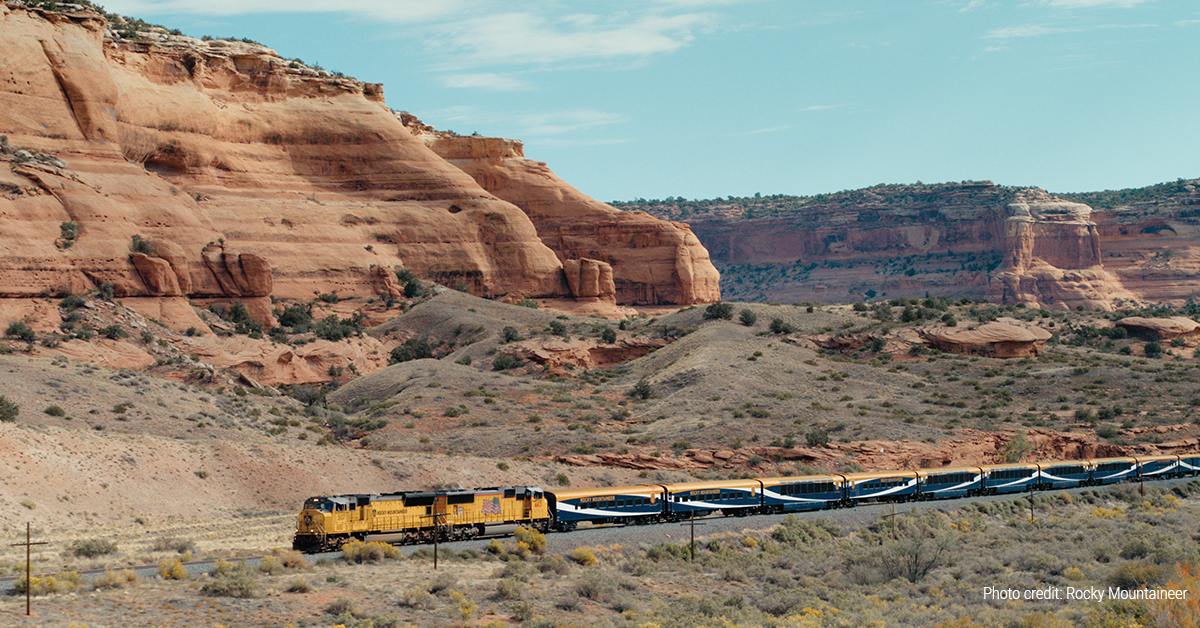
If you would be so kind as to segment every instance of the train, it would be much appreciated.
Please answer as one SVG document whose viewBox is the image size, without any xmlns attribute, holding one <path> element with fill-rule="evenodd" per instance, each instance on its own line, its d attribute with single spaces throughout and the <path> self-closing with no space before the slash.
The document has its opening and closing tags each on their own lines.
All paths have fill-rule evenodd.
<svg viewBox="0 0 1200 628">
<path fill-rule="evenodd" d="M 302 504 L 292 548 L 307 553 L 334 551 L 350 541 L 383 542 L 399 545 L 470 539 L 526 527 L 543 532 L 567 532 L 582 524 L 653 524 L 716 515 L 739 516 L 851 507 L 866 503 L 943 499 L 1100 485 L 1199 475 L 1200 453 L 1193 454 L 1134 456 L 1035 463 L 1015 463 L 894 471 L 862 472 L 704 481 L 596 488 L 544 490 L 536 486 L 515 486 L 457 490 L 415 491 L 375 495 L 364 494 L 310 497 Z"/>
</svg>

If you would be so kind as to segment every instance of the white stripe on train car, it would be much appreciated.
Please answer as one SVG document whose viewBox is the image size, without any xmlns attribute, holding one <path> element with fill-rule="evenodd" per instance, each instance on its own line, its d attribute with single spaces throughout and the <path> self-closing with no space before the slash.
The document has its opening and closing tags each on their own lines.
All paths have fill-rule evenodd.
<svg viewBox="0 0 1200 628">
<path fill-rule="evenodd" d="M 1143 475 L 1150 476 L 1168 472 L 1178 468 L 1180 465 L 1178 461 L 1172 461 L 1171 465 L 1155 471 Z"/>
<path fill-rule="evenodd" d="M 763 492 L 769 497 L 783 501 L 807 503 L 826 503 L 831 500 L 827 498 L 805 498 L 790 496 L 786 496 L 773 493 L 769 491 Z"/>
<path fill-rule="evenodd" d="M 656 515 L 661 514 L 661 510 L 645 511 L 612 511 L 589 508 L 581 508 L 569 503 L 560 502 L 556 505 L 559 510 L 581 514 L 600 516 L 635 516 Z"/>
<path fill-rule="evenodd" d="M 978 476 L 973 480 L 969 481 L 941 489 L 927 491 L 932 494 L 949 491 L 961 489 L 965 487 L 970 487 L 979 484 L 980 480 Z"/>
<path fill-rule="evenodd" d="M 879 492 L 870 493 L 866 495 L 859 495 L 856 497 L 873 497 L 892 494 L 907 488 L 915 486 L 915 478 L 909 482 L 905 484 L 890 488 L 886 490 Z M 863 490 L 869 490 L 868 488 Z"/>
<path fill-rule="evenodd" d="M 1023 478 L 1019 478 L 1007 483 L 991 486 L 991 488 L 1000 488 L 1029 483 L 1038 478 L 1036 474 L 1035 475 L 1029 476 Z"/>
</svg>

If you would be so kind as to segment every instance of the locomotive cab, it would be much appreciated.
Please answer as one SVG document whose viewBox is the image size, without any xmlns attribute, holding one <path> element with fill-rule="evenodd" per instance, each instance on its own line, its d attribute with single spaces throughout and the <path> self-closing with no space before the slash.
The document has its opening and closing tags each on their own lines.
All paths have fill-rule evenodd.
<svg viewBox="0 0 1200 628">
<path fill-rule="evenodd" d="M 304 551 L 318 551 L 327 547 L 328 536 L 327 531 L 334 512 L 340 508 L 345 509 L 350 505 L 335 503 L 335 498 L 325 497 L 312 497 L 306 500 L 298 517 L 297 526 L 293 542 L 293 549 Z"/>
</svg>

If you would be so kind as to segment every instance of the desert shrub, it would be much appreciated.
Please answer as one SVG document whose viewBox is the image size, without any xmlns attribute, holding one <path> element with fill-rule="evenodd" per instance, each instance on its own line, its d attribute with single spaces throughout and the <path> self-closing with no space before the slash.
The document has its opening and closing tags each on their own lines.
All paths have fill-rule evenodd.
<svg viewBox="0 0 1200 628">
<path fill-rule="evenodd" d="M 15 594 L 23 595 L 28 591 L 30 595 L 37 596 L 74 592 L 81 584 L 83 579 L 76 573 L 72 572 L 53 576 L 34 576 L 27 579 L 23 576 L 16 579 L 13 583 L 13 590 Z"/>
<path fill-rule="evenodd" d="M 733 310 L 732 304 L 721 302 L 716 302 L 707 306 L 702 317 L 706 319 L 723 319 L 728 320 L 732 318 Z"/>
<path fill-rule="evenodd" d="M 506 326 L 501 331 L 501 341 L 504 343 L 514 342 L 520 339 L 519 333 L 517 329 L 511 326 Z"/>
<path fill-rule="evenodd" d="M 93 558 L 98 556 L 112 554 L 117 552 L 117 543 L 110 541 L 96 538 L 76 540 L 68 547 L 68 551 L 75 556 L 80 557 Z"/>
<path fill-rule="evenodd" d="M 811 448 L 826 446 L 830 441 L 830 437 L 828 431 L 821 429 L 815 429 L 808 432 L 806 436 L 806 445 Z"/>
<path fill-rule="evenodd" d="M 404 344 L 391 349 L 389 363 L 397 363 L 420 359 L 430 358 L 434 356 L 434 352 L 441 343 L 431 341 L 425 338 L 408 338 Z"/>
<path fill-rule="evenodd" d="M 779 318 L 773 318 L 769 326 L 770 332 L 774 334 L 790 334 L 796 331 L 795 327 Z"/>
<path fill-rule="evenodd" d="M 617 335 L 616 331 L 609 327 L 605 327 L 601 332 L 601 340 L 605 343 L 611 344 L 617 341 Z"/>
<path fill-rule="evenodd" d="M 579 581 L 575 587 L 575 593 L 582 598 L 586 598 L 599 603 L 607 603 L 612 601 L 617 592 L 617 586 L 615 580 L 611 575 L 599 570 L 589 570 Z"/>
<path fill-rule="evenodd" d="M 418 298 L 424 296 L 425 291 L 420 282 L 420 281 L 415 278 L 405 282 L 404 291 L 405 298 Z"/>
<path fill-rule="evenodd" d="M 190 553 L 195 547 L 195 542 L 189 539 L 160 537 L 154 541 L 151 547 L 152 551 L 157 551 L 161 552 L 168 551 L 173 551 L 182 554 Z"/>
<path fill-rule="evenodd" d="M 65 310 L 72 311 L 84 305 L 85 301 L 82 297 L 73 294 L 65 297 L 60 301 L 60 307 Z"/>
<path fill-rule="evenodd" d="M 332 314 L 314 324 L 312 330 L 317 337 L 334 342 L 340 341 L 348 337 L 360 335 L 363 328 L 362 324 L 363 317 L 361 313 L 355 313 L 352 317 L 345 319 L 339 319 L 336 314 Z"/>
<path fill-rule="evenodd" d="M 55 405 L 51 405 L 44 409 L 44 413 L 50 416 L 59 417 L 65 416 L 65 411 L 59 406 Z"/>
<path fill-rule="evenodd" d="M 284 568 L 290 570 L 301 570 L 309 568 L 309 563 L 302 553 L 295 550 L 277 548 L 273 550 L 273 554 L 277 557 Z"/>
<path fill-rule="evenodd" d="M 324 610 L 324 613 L 335 616 L 353 616 L 356 610 L 352 600 L 344 597 L 339 597 L 328 604 Z"/>
<path fill-rule="evenodd" d="M 162 578 L 168 580 L 184 580 L 188 578 L 188 574 L 182 563 L 179 559 L 167 559 L 161 563 L 158 569 L 158 575 Z"/>
<path fill-rule="evenodd" d="M 495 356 L 492 366 L 494 371 L 502 371 L 517 368 L 523 365 L 523 362 L 518 358 L 512 355 L 504 353 L 500 353 Z"/>
<path fill-rule="evenodd" d="M 268 555 L 259 560 L 258 570 L 263 573 L 270 575 L 276 575 L 284 572 L 285 568 L 277 556 Z"/>
<path fill-rule="evenodd" d="M 593 551 L 586 547 L 579 547 L 569 552 L 568 557 L 573 561 L 584 566 L 591 566 L 596 564 L 598 560 Z"/>
<path fill-rule="evenodd" d="M 914 583 L 921 581 L 935 568 L 944 564 L 952 557 L 954 548 L 950 537 L 945 534 L 943 515 L 935 511 L 911 511 L 902 518 L 898 518 L 899 535 L 896 540 L 887 539 L 876 550 L 874 561 L 880 573 L 888 580 L 902 577 Z M 884 524 L 881 520 L 876 531 L 882 535 Z"/>
<path fill-rule="evenodd" d="M 0 395 L 0 422 L 14 422 L 19 413 L 19 405 Z"/>
<path fill-rule="evenodd" d="M 381 561 L 385 559 L 394 559 L 400 557 L 400 552 L 396 547 L 387 543 L 377 542 L 364 542 L 355 540 L 342 546 L 343 556 L 346 561 L 358 563 L 372 563 Z"/>
<path fill-rule="evenodd" d="M 497 539 L 492 539 L 486 547 L 486 551 L 491 554 L 499 556 L 506 553 L 503 543 Z"/>
<path fill-rule="evenodd" d="M 6 330 L 5 335 L 8 337 L 15 338 L 27 342 L 34 342 L 36 339 L 36 335 L 26 322 L 20 320 L 11 322 Z"/>
<path fill-rule="evenodd" d="M 426 589 L 430 594 L 437 595 L 443 593 L 448 593 L 457 584 L 457 580 L 453 575 L 444 573 L 439 575 L 430 584 Z"/>
<path fill-rule="evenodd" d="M 115 296 L 115 290 L 114 285 L 110 282 L 102 282 L 97 291 L 97 298 L 103 301 L 111 301 Z"/>
<path fill-rule="evenodd" d="M 1163 352 L 1162 344 L 1156 341 L 1152 341 L 1145 344 L 1143 348 L 1145 356 L 1151 358 L 1160 357 Z"/>
<path fill-rule="evenodd" d="M 1007 463 L 1014 463 L 1018 462 L 1026 455 L 1032 451 L 1032 447 L 1028 441 L 1024 431 L 1018 431 L 1013 436 L 1005 445 L 1003 449 L 1003 461 Z"/>
<path fill-rule="evenodd" d="M 657 562 L 665 560 L 688 560 L 690 557 L 690 546 L 686 544 L 675 545 L 677 544 L 664 543 L 652 547 L 648 550 L 646 555 L 647 559 Z"/>
<path fill-rule="evenodd" d="M 154 256 L 155 252 L 150 242 L 139 235 L 136 234 L 132 236 L 130 248 L 131 252 L 144 254 L 150 256 Z"/>
<path fill-rule="evenodd" d="M 311 592 L 313 588 L 310 582 L 302 578 L 296 578 L 288 582 L 287 586 L 284 590 L 285 592 L 294 593 L 306 593 Z"/>
<path fill-rule="evenodd" d="M 497 583 L 496 590 L 496 598 L 502 600 L 519 600 L 523 593 L 525 583 L 519 580 L 511 578 L 504 578 Z"/>
<path fill-rule="evenodd" d="M 216 577 L 211 581 L 203 585 L 200 590 L 201 594 L 214 597 L 251 598 L 258 597 L 257 585 L 251 572 L 247 570 L 239 570 L 235 573 Z"/>
<path fill-rule="evenodd" d="M 99 330 L 100 333 L 107 338 L 113 340 L 118 340 L 129 336 L 128 332 L 118 324 L 111 324 Z"/>
<path fill-rule="evenodd" d="M 311 306 L 305 305 L 292 305 L 286 307 L 281 311 L 276 311 L 275 315 L 280 326 L 288 327 L 297 333 L 302 333 L 311 327 L 313 320 L 311 313 Z"/>
<path fill-rule="evenodd" d="M 1156 585 L 1164 581 L 1169 575 L 1169 570 L 1159 565 L 1131 562 L 1127 562 L 1118 566 L 1108 578 L 1108 583 L 1114 587 L 1130 590 Z"/>
<path fill-rule="evenodd" d="M 96 580 L 94 584 L 95 588 L 100 589 L 122 589 L 130 586 L 137 582 L 139 578 L 134 570 L 126 569 L 121 571 L 107 570 L 100 576 Z"/>
<path fill-rule="evenodd" d="M 408 590 L 400 596 L 399 603 L 402 606 L 417 609 L 434 609 L 437 605 L 437 601 L 433 594 L 424 590 L 414 588 Z"/>
<path fill-rule="evenodd" d="M 65 249 L 70 247 L 74 244 L 78 237 L 79 232 L 77 223 L 71 221 L 68 221 L 60 223 L 60 237 L 62 240 L 61 248 Z"/>
<path fill-rule="evenodd" d="M 643 400 L 647 400 L 658 396 L 654 388 L 644 376 L 636 382 L 632 388 L 626 393 L 629 397 Z"/>
<path fill-rule="evenodd" d="M 538 531 L 531 528 L 523 527 L 516 529 L 514 535 L 519 543 L 523 543 L 532 553 L 540 555 L 544 553 L 547 545 L 547 541 L 545 535 Z"/>
<path fill-rule="evenodd" d="M 822 519 L 801 519 L 789 514 L 771 534 L 773 540 L 793 546 L 810 544 L 819 541 L 826 541 L 841 535 L 841 530 L 835 523 Z"/>
<path fill-rule="evenodd" d="M 753 327 L 757 321 L 757 315 L 752 311 L 748 309 L 742 309 L 739 315 L 739 320 L 744 326 Z"/>
<path fill-rule="evenodd" d="M 554 573 L 560 575 L 564 575 L 569 573 L 570 568 L 567 562 L 560 557 L 554 556 L 545 556 L 538 560 L 537 568 L 540 572 L 545 574 Z"/>
</svg>

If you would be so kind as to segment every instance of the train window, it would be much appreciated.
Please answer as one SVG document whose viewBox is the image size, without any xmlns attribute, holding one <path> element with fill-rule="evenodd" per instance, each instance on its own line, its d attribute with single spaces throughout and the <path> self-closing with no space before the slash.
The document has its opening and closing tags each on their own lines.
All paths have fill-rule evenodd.
<svg viewBox="0 0 1200 628">
<path fill-rule="evenodd" d="M 514 498 L 516 493 L 515 489 L 511 488 L 509 489 L 505 489 L 503 495 L 504 498 Z"/>
<path fill-rule="evenodd" d="M 621 499 L 616 501 L 616 506 L 620 508 L 625 506 L 625 500 Z"/>
</svg>

